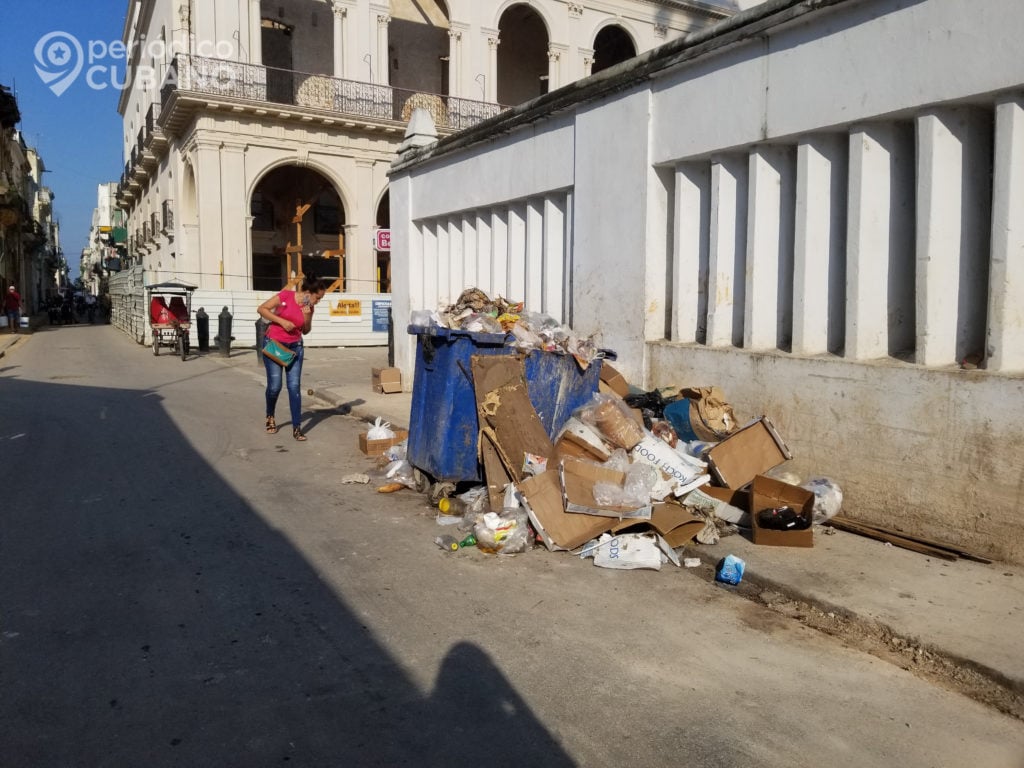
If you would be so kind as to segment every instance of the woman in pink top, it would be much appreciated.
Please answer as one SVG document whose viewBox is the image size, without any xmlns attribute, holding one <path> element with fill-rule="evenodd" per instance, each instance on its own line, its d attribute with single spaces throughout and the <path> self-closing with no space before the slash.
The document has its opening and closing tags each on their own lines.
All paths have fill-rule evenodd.
<svg viewBox="0 0 1024 768">
<path fill-rule="evenodd" d="M 265 336 L 296 352 L 296 357 L 286 369 L 264 356 L 263 360 L 267 375 L 266 402 L 266 433 L 275 435 L 278 430 L 275 419 L 276 403 L 282 387 L 282 378 L 286 380 L 294 440 L 307 441 L 300 428 L 301 416 L 301 373 L 303 357 L 302 336 L 310 331 L 314 308 L 326 292 L 326 281 L 312 276 L 305 276 L 299 291 L 283 290 L 258 306 L 258 314 L 270 324 Z"/>
</svg>

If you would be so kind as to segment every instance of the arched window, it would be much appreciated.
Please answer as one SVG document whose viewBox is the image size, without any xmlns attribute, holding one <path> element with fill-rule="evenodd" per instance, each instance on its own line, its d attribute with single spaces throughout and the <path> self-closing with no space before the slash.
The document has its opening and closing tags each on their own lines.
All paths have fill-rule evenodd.
<svg viewBox="0 0 1024 768">
<path fill-rule="evenodd" d="M 262 231 L 274 231 L 274 217 L 273 206 L 270 200 L 266 199 L 262 193 L 258 191 L 252 195 L 251 209 L 250 213 L 253 218 L 252 229 Z"/>
</svg>

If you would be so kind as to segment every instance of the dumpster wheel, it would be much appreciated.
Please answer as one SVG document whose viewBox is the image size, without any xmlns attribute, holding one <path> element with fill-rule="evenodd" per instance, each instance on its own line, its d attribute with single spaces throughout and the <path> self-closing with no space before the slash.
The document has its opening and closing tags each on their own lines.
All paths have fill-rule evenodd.
<svg viewBox="0 0 1024 768">
<path fill-rule="evenodd" d="M 456 487 L 454 483 L 448 482 L 439 482 L 430 487 L 430 497 L 431 504 L 435 504 L 443 498 L 449 497 L 454 492 Z"/>
<path fill-rule="evenodd" d="M 423 493 L 427 493 L 431 486 L 430 478 L 418 469 L 413 467 L 413 476 L 416 492 Z"/>
</svg>

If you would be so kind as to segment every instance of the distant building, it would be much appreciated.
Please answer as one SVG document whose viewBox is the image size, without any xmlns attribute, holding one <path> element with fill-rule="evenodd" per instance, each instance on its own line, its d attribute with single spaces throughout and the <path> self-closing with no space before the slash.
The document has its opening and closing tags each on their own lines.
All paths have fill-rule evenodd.
<svg viewBox="0 0 1024 768">
<path fill-rule="evenodd" d="M 53 217 L 53 192 L 42 183 L 45 166 L 38 152 L 25 144 L 22 134 L 15 128 L 21 117 L 16 98 L 8 88 L 0 85 L 0 281 L 15 285 L 22 297 L 24 310 L 30 313 L 36 311 L 49 290 L 55 289 L 61 258 L 59 235 L 59 226 Z"/>
</svg>

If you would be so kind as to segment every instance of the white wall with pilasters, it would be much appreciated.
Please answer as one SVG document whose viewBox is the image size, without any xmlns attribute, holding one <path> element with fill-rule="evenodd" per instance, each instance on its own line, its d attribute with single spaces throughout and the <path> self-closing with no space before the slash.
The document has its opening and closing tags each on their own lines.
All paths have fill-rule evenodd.
<svg viewBox="0 0 1024 768">
<path fill-rule="evenodd" d="M 562 254 L 542 248 L 548 290 L 562 262 L 566 318 L 580 334 L 601 333 L 601 343 L 619 352 L 618 368 L 637 386 L 721 385 L 742 417 L 770 414 L 794 451 L 793 471 L 833 476 L 845 490 L 848 514 L 926 533 L 1023 563 L 1021 456 L 1024 451 L 1024 60 L 1016 53 L 1024 32 L 1024 6 L 1014 0 L 992 0 L 966 13 L 957 0 L 837 0 L 830 4 L 796 0 L 759 6 L 740 26 L 728 23 L 693 45 L 666 49 L 664 67 L 648 67 L 643 77 L 596 75 L 591 83 L 609 85 L 606 95 L 588 96 L 587 83 L 546 98 L 493 133 L 480 129 L 398 160 L 392 178 L 395 256 L 410 263 L 409 287 L 396 290 L 396 315 L 437 303 L 442 296 L 425 278 L 431 260 L 453 257 L 425 243 L 435 223 L 456 216 L 477 234 L 476 273 L 460 262 L 483 289 L 522 285 L 527 309 L 540 310 L 532 265 L 538 240 L 530 231 L 549 222 L 548 198 L 565 205 Z M 494 276 L 522 267 L 519 282 L 499 282 Z M 411 346 L 398 349 L 399 365 L 409 368 Z"/>
</svg>

